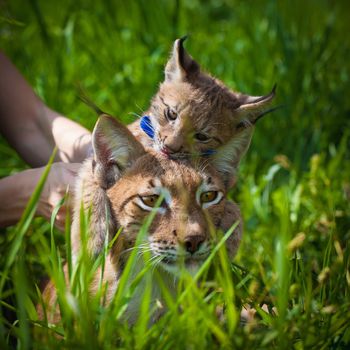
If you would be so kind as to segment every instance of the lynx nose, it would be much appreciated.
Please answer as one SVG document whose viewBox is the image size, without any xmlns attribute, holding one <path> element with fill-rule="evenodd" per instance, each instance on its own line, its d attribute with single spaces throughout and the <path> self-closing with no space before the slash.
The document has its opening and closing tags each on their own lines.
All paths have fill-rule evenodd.
<svg viewBox="0 0 350 350">
<path fill-rule="evenodd" d="M 164 149 L 166 153 L 171 154 L 178 153 L 181 149 L 181 147 L 177 148 L 178 149 L 173 148 L 166 144 L 164 144 Z"/>
<path fill-rule="evenodd" d="M 204 241 L 204 237 L 201 235 L 192 235 L 187 237 L 186 237 L 184 241 L 184 246 L 187 252 L 194 254 L 200 247 L 200 246 Z"/>
<path fill-rule="evenodd" d="M 163 144 L 165 149 L 170 153 L 176 153 L 180 152 L 184 144 L 184 140 L 182 135 L 178 133 L 175 134 L 164 138 Z"/>
</svg>

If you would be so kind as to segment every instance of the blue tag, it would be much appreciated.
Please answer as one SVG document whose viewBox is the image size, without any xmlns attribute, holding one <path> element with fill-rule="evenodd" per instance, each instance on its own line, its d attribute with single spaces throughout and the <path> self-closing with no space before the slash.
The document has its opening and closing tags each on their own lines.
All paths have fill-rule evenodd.
<svg viewBox="0 0 350 350">
<path fill-rule="evenodd" d="M 202 156 L 210 156 L 216 153 L 216 151 L 211 149 L 210 149 L 208 150 L 207 150 L 203 152 L 202 151 Z"/>
<path fill-rule="evenodd" d="M 140 125 L 141 129 L 152 139 L 154 138 L 154 129 L 149 116 L 144 116 L 141 118 Z"/>
</svg>

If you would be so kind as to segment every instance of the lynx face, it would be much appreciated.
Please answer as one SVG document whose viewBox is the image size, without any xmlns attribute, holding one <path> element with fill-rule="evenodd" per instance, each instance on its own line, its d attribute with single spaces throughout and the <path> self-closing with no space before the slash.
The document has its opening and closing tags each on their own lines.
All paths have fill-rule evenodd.
<svg viewBox="0 0 350 350">
<path fill-rule="evenodd" d="M 154 137 L 151 145 L 156 151 L 161 152 L 171 158 L 175 159 L 187 157 L 193 155 L 199 156 L 213 154 L 219 147 L 225 147 L 230 142 L 235 141 L 235 146 L 238 150 L 231 163 L 233 167 L 237 168 L 240 158 L 248 148 L 251 138 L 254 124 L 262 115 L 266 114 L 266 107 L 275 95 L 275 88 L 267 96 L 251 96 L 231 91 L 220 81 L 201 71 L 198 64 L 183 48 L 183 39 L 177 39 L 174 44 L 173 51 L 165 69 L 165 80 L 161 85 L 159 90 L 153 99 L 148 113 L 154 130 Z"/>
<path fill-rule="evenodd" d="M 194 155 L 205 155 L 209 150 L 214 150 L 227 143 L 235 131 L 237 125 L 232 125 L 232 128 L 228 126 L 235 123 L 231 121 L 231 113 L 229 107 L 209 100 L 209 96 L 199 89 L 194 89 L 192 84 L 184 82 L 183 83 L 173 84 L 165 83 L 162 85 L 158 94 L 154 99 L 151 108 L 150 116 L 155 116 L 155 129 L 154 148 L 158 151 L 162 152 L 172 158 L 182 158 Z M 220 92 L 223 94 L 229 92 L 224 90 Z M 216 84 L 213 78 L 213 84 Z"/>
<path fill-rule="evenodd" d="M 195 162 L 187 160 L 180 162 L 169 159 L 163 155 L 153 151 L 146 153 L 142 146 L 126 128 L 110 117 L 102 116 L 99 120 L 93 134 L 93 145 L 95 156 L 92 166 L 88 161 L 82 175 L 83 201 L 87 210 L 92 207 L 90 249 L 92 253 L 98 253 L 103 246 L 107 229 L 106 217 L 110 218 L 108 225 L 109 232 L 115 232 L 122 226 L 123 232 L 118 242 L 115 257 L 122 265 L 127 256 L 126 252 L 134 247 L 136 238 L 146 218 L 153 210 L 157 211 L 149 230 L 147 238 L 142 247 L 150 251 L 155 261 L 168 271 L 176 271 L 181 262 L 190 270 L 195 271 L 210 253 L 216 242 L 215 231 L 219 229 L 225 232 L 236 222 L 241 220 L 238 207 L 226 199 L 227 186 L 218 170 L 223 164 L 200 159 Z M 235 253 L 241 236 L 241 224 L 227 241 L 227 249 L 230 256 Z M 155 207 L 159 197 L 163 198 L 159 208 Z M 78 218 L 76 214 L 75 227 L 79 227 Z M 79 213 L 80 202 L 76 202 L 76 209 Z"/>
<path fill-rule="evenodd" d="M 137 236 L 143 223 L 152 210 L 156 210 L 157 212 L 149 230 L 147 239 L 142 246 L 150 251 L 155 262 L 167 271 L 176 272 L 182 263 L 191 272 L 195 272 L 202 262 L 207 258 L 216 242 L 215 231 L 220 229 L 224 232 L 239 219 L 239 211 L 235 204 L 228 202 L 225 197 L 226 189 L 215 169 L 209 167 L 204 171 L 189 164 L 180 164 L 156 154 L 146 155 L 137 160 L 133 167 L 125 173 L 121 179 L 106 192 L 119 225 L 123 227 L 123 242 L 124 248 L 133 247 Z M 228 252 L 232 256 L 237 248 L 240 238 L 240 227 L 227 243 Z M 160 196 L 164 197 L 158 209 L 154 207 Z M 209 227 L 216 228 L 210 232 Z"/>
</svg>

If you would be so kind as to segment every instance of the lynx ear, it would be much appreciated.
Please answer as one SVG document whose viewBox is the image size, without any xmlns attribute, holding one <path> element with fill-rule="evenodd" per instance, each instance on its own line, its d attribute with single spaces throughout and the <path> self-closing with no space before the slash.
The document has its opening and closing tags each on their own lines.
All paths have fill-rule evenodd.
<svg viewBox="0 0 350 350">
<path fill-rule="evenodd" d="M 252 138 L 255 123 L 263 116 L 281 107 L 281 106 L 273 107 L 275 108 L 266 109 L 267 106 L 275 96 L 276 84 L 268 95 L 256 97 L 245 95 L 239 95 L 238 98 L 241 102 L 240 106 L 234 111 L 239 113 L 238 114 L 240 121 L 236 127 L 235 133 L 229 142 L 218 149 L 216 153 L 212 156 L 213 164 L 219 172 L 223 173 L 227 184 L 232 184 L 240 161 L 248 149 Z M 234 117 L 238 117 L 236 113 Z"/>
<path fill-rule="evenodd" d="M 179 82 L 187 80 L 199 72 L 200 69 L 198 63 L 192 59 L 192 58 L 186 51 L 183 46 L 183 42 L 188 38 L 186 36 L 179 39 L 175 40 L 172 51 L 171 56 L 165 67 L 165 81 L 170 82 Z"/>
<path fill-rule="evenodd" d="M 259 119 L 266 114 L 273 110 L 266 110 L 266 108 L 273 99 L 275 97 L 275 93 L 277 85 L 275 84 L 272 89 L 270 93 L 264 96 L 252 96 L 241 94 L 237 96 L 240 104 L 238 108 L 235 111 L 235 115 L 239 115 L 242 122 L 239 127 L 254 125 L 257 121 Z"/>
<path fill-rule="evenodd" d="M 127 128 L 110 116 L 103 114 L 105 115 L 100 116 L 93 131 L 92 139 L 92 143 L 94 155 L 94 175 L 102 188 L 110 188 L 117 180 L 123 171 L 129 167 L 136 159 L 145 153 L 143 146 L 139 143 Z"/>
</svg>

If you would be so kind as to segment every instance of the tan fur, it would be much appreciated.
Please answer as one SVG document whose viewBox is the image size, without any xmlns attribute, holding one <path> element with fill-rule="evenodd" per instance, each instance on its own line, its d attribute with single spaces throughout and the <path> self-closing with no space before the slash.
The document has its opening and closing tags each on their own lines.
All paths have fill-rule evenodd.
<svg viewBox="0 0 350 350">
<path fill-rule="evenodd" d="M 94 158 L 86 161 L 81 170 L 75 192 L 75 204 L 72 231 L 73 262 L 77 261 L 81 250 L 80 221 L 80 210 L 89 214 L 88 251 L 92 258 L 99 254 L 107 240 L 111 239 L 120 227 L 123 231 L 107 257 L 104 273 L 104 282 L 108 283 L 107 304 L 111 301 L 118 286 L 118 280 L 128 255 L 128 249 L 133 247 L 140 228 L 149 212 L 139 207 L 135 201 L 146 193 L 151 193 L 159 185 L 166 190 L 171 201 L 164 210 L 156 215 L 149 229 L 147 241 L 153 256 L 159 255 L 162 259 L 157 268 L 165 283 L 175 293 L 172 276 L 167 271 L 176 271 L 177 262 L 183 258 L 189 271 L 196 271 L 216 243 L 216 237 L 211 235 L 209 227 L 226 231 L 238 220 L 239 224 L 225 244 L 230 257 L 234 255 L 241 239 L 242 227 L 240 213 L 236 204 L 225 199 L 226 193 L 233 181 L 238 164 L 248 147 L 252 136 L 254 124 L 274 96 L 274 90 L 266 96 L 256 97 L 233 92 L 219 80 L 200 70 L 199 66 L 183 48 L 183 39 L 177 39 L 174 44 L 173 51 L 165 69 L 165 80 L 154 97 L 146 114 L 150 116 L 155 132 L 155 139 L 151 139 L 140 129 L 138 120 L 128 128 L 138 140 L 123 126 L 109 118 L 102 117 L 95 128 L 93 136 Z M 60 318 L 54 284 L 51 280 L 44 289 L 43 296 L 49 321 L 57 323 Z M 205 210 L 198 201 L 198 192 L 204 185 L 223 194 L 222 199 Z M 131 324 L 137 319 L 139 295 L 135 295 L 125 315 Z M 91 286 L 91 294 L 97 291 L 101 271 L 97 270 Z M 160 293 L 155 280 L 153 283 L 152 300 L 160 298 Z M 206 159 L 201 156 L 208 150 L 217 150 L 216 154 Z M 43 319 L 43 309 L 38 306 L 39 317 Z M 198 135 L 207 137 L 207 140 L 199 140 Z M 168 117 L 169 112 L 174 116 L 172 121 Z M 171 159 L 182 159 L 181 163 Z M 142 145 L 147 149 L 147 154 Z"/>
<path fill-rule="evenodd" d="M 208 227 L 225 232 L 237 221 L 239 225 L 225 243 L 229 256 L 233 257 L 241 240 L 242 228 L 240 212 L 236 204 L 226 199 L 227 186 L 222 180 L 217 168 L 207 160 L 199 159 L 195 162 L 187 160 L 180 162 L 169 159 L 154 151 L 145 152 L 142 147 L 124 127 L 111 118 L 105 116 L 100 118 L 93 135 L 94 159 L 87 159 L 80 172 L 76 188 L 75 207 L 72 230 L 73 257 L 76 262 L 80 252 L 80 211 L 82 205 L 85 213 L 90 212 L 90 226 L 88 241 L 88 248 L 92 258 L 100 252 L 107 238 L 109 241 L 121 226 L 123 231 L 107 258 L 104 277 L 104 282 L 108 282 L 107 304 L 112 299 L 118 285 L 118 280 L 128 256 L 128 249 L 133 247 L 140 228 L 150 212 L 140 206 L 140 198 L 154 193 L 161 188 L 164 192 L 166 200 L 152 222 L 146 240 L 153 256 L 159 255 L 162 261 L 155 265 L 167 285 L 175 293 L 173 282 L 174 277 L 166 271 L 176 270 L 178 262 L 183 258 L 188 269 L 193 272 L 197 270 L 216 244 L 216 234 L 212 235 Z M 43 292 L 50 320 L 56 322 L 59 318 L 55 290 L 51 281 Z M 223 193 L 221 199 L 216 203 L 204 208 L 206 204 L 199 201 L 200 195 L 209 191 Z M 131 324 L 136 320 L 139 298 L 135 296 L 126 312 L 126 317 Z M 91 286 L 92 294 L 96 291 L 100 273 L 98 270 Z M 157 281 L 153 281 L 153 300 L 160 297 Z M 195 244 L 196 249 L 192 250 L 191 244 Z M 198 238 L 201 243 L 196 247 Z"/>
<path fill-rule="evenodd" d="M 160 86 L 159 90 L 152 100 L 150 108 L 145 114 L 149 115 L 155 130 L 155 136 L 152 140 L 140 130 L 138 121 L 130 125 L 130 129 L 144 146 L 166 153 L 172 158 L 176 159 L 185 157 L 192 154 L 199 155 L 208 150 L 215 150 L 219 148 L 225 148 L 227 156 L 231 158 L 231 169 L 237 169 L 239 161 L 249 146 L 253 131 L 254 124 L 274 96 L 274 88 L 269 95 L 256 97 L 243 94 L 232 91 L 219 80 L 200 70 L 199 66 L 185 50 L 183 46 L 184 39 L 177 39 L 174 44 L 173 50 L 165 69 L 165 80 Z M 169 108 L 177 118 L 171 121 L 167 117 L 167 112 Z M 207 135 L 208 140 L 201 141 L 196 138 L 197 134 Z"/>
</svg>

